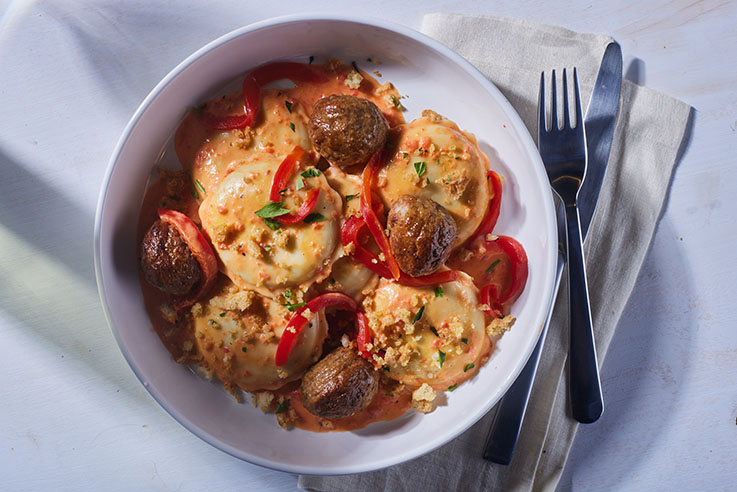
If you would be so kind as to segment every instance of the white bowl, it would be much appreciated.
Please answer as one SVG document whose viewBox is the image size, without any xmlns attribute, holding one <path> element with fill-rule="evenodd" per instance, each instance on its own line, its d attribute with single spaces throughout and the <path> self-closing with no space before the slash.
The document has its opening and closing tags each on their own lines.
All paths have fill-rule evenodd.
<svg viewBox="0 0 737 492">
<path fill-rule="evenodd" d="M 291 16 L 253 24 L 219 38 L 184 60 L 153 89 L 132 117 L 112 155 L 99 198 L 95 227 L 95 262 L 98 287 L 108 321 L 126 360 L 151 395 L 181 424 L 208 443 L 238 458 L 273 469 L 304 474 L 347 474 L 379 469 L 417 457 L 453 439 L 482 417 L 498 401 L 523 368 L 537 340 L 552 296 L 557 242 L 553 204 L 547 178 L 535 146 L 521 119 L 500 92 L 467 61 L 441 44 L 409 28 L 381 21 L 332 16 Z M 378 58 L 383 79 L 392 81 L 406 98 L 408 122 L 429 107 L 474 133 L 492 164 L 506 179 L 500 219 L 496 230 L 516 238 L 525 246 L 530 264 L 528 284 L 511 311 L 518 319 L 514 329 L 505 335 L 480 373 L 447 396 L 447 403 L 426 416 L 412 411 L 395 421 L 373 424 L 359 431 L 317 434 L 299 430 L 284 431 L 277 426 L 273 415 L 264 415 L 249 403 L 239 404 L 220 386 L 198 377 L 187 367 L 176 364 L 152 330 L 144 306 L 138 280 L 135 235 L 139 209 L 152 167 L 161 157 L 186 111 L 207 96 L 256 66 L 278 59 L 306 61 L 310 55 L 356 60 L 367 69 L 374 70 L 366 61 L 368 57 Z"/>
</svg>

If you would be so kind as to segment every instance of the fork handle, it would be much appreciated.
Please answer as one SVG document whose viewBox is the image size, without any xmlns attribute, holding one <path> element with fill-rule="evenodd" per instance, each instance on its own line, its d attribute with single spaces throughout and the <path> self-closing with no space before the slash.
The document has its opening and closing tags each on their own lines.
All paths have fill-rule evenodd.
<svg viewBox="0 0 737 492">
<path fill-rule="evenodd" d="M 575 203 L 566 204 L 568 264 L 569 324 L 569 388 L 572 412 L 575 419 L 582 423 L 591 423 L 597 421 L 603 411 L 603 399 L 601 389 L 590 309 L 578 208 Z"/>
</svg>

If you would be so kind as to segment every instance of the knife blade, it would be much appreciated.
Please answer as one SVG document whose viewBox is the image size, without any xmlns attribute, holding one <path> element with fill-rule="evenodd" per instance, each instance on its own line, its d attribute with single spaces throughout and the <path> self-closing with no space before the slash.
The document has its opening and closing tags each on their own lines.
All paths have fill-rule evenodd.
<svg viewBox="0 0 737 492">
<path fill-rule="evenodd" d="M 599 194 L 606 170 L 618 114 L 622 75 L 622 60 L 621 49 L 617 42 L 612 42 L 606 47 L 584 122 L 587 139 L 588 162 L 585 180 L 579 192 L 578 203 L 582 236 L 585 240 L 597 203 Z M 511 461 L 526 410 L 545 338 L 561 278 L 562 268 L 565 262 L 564 244 L 559 243 L 559 253 L 556 274 L 556 286 L 554 295 L 536 347 L 518 379 L 514 382 L 500 402 L 489 432 L 486 443 L 484 458 L 497 464 L 508 465 Z M 556 209 L 559 239 L 564 238 L 564 222 L 559 205 Z"/>
<path fill-rule="evenodd" d="M 588 160 L 587 164 L 586 175 L 578 195 L 578 205 L 582 236 L 585 240 L 597 203 L 599 194 L 606 171 L 618 115 L 622 78 L 622 56 L 621 49 L 618 43 L 612 42 L 606 48 L 598 74 L 584 121 L 587 143 Z"/>
</svg>

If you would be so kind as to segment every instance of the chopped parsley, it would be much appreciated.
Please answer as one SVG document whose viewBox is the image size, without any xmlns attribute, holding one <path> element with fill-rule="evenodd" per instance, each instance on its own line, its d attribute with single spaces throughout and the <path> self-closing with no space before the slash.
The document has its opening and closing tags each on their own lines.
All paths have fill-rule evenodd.
<svg viewBox="0 0 737 492">
<path fill-rule="evenodd" d="M 303 220 L 303 222 L 309 224 L 317 222 L 321 222 L 326 220 L 326 217 L 319 213 L 309 213 Z"/>
<path fill-rule="evenodd" d="M 263 246 L 264 251 L 268 252 L 269 251 L 271 250 L 271 246 L 270 245 L 267 245 Z"/>
<path fill-rule="evenodd" d="M 193 180 L 192 182 L 191 180 L 192 188 L 192 195 L 196 200 L 200 200 L 200 196 L 197 190 L 197 188 Z"/>
<path fill-rule="evenodd" d="M 301 177 L 306 178 L 316 177 L 321 175 L 321 171 L 317 169 L 313 168 L 311 168 L 299 174 Z"/>
<path fill-rule="evenodd" d="M 345 196 L 345 201 L 347 202 L 359 196 L 361 194 L 350 194 Z"/>
<path fill-rule="evenodd" d="M 417 312 L 414 317 L 412 321 L 412 324 L 414 324 L 421 319 L 422 316 L 425 308 L 425 306 L 422 306 Z"/>
<path fill-rule="evenodd" d="M 285 105 L 290 114 L 292 113 L 292 102 L 288 101 L 285 101 Z"/>
<path fill-rule="evenodd" d="M 438 354 L 439 364 L 442 369 L 442 367 L 446 358 L 446 354 L 440 350 L 438 350 Z"/>
<path fill-rule="evenodd" d="M 458 386 L 458 384 L 457 383 L 448 387 L 447 390 L 451 392 L 455 390 Z"/>
<path fill-rule="evenodd" d="M 332 278 L 330 278 L 329 277 L 328 282 L 330 285 L 334 285 L 336 282 L 336 280 Z"/>
<path fill-rule="evenodd" d="M 281 190 L 277 193 L 280 195 L 284 195 L 286 192 L 288 188 L 285 188 Z"/>
<path fill-rule="evenodd" d="M 307 302 L 300 302 L 298 303 L 287 303 L 283 305 L 285 306 L 288 311 L 293 312 L 295 308 L 306 306 Z"/>
<path fill-rule="evenodd" d="M 294 123 L 290 123 L 289 125 L 290 129 L 294 132 L 296 132 Z"/>
<path fill-rule="evenodd" d="M 493 270 L 500 262 L 501 261 L 500 259 L 496 259 L 486 270 L 486 274 L 490 274 Z"/>
<path fill-rule="evenodd" d="M 391 370 L 389 366 L 385 364 L 383 366 L 382 364 L 382 369 L 387 372 L 390 372 Z"/>
<path fill-rule="evenodd" d="M 423 161 L 419 161 L 414 163 L 414 167 L 418 177 L 420 177 L 424 175 L 427 167 L 425 162 Z"/>
<path fill-rule="evenodd" d="M 218 315 L 221 317 L 225 317 L 226 316 L 226 312 L 222 312 Z"/>
<path fill-rule="evenodd" d="M 169 198 L 175 201 L 179 201 L 182 199 L 177 195 L 169 195 Z"/>
<path fill-rule="evenodd" d="M 467 344 L 468 342 L 468 338 L 462 337 L 464 338 L 461 338 L 462 343 Z"/>
<path fill-rule="evenodd" d="M 269 201 L 265 206 L 255 212 L 256 215 L 262 218 L 267 218 L 276 217 L 287 214 L 290 212 L 288 209 L 284 208 L 284 202 L 275 202 Z"/>
<path fill-rule="evenodd" d="M 436 328 L 434 326 L 430 326 L 430 331 L 437 337 L 439 337 L 439 333 L 438 333 Z"/>
<path fill-rule="evenodd" d="M 444 294 L 444 292 L 441 286 L 436 286 L 434 289 L 434 293 L 436 298 L 438 297 L 442 297 Z"/>
<path fill-rule="evenodd" d="M 276 230 L 280 228 L 281 224 L 278 220 L 269 218 L 264 218 L 263 220 L 266 225 L 272 230 Z M 281 231 L 277 231 L 278 234 Z"/>
<path fill-rule="evenodd" d="M 474 368 L 476 366 L 472 363 L 468 363 L 464 368 L 464 372 L 468 372 L 467 371 Z"/>
<path fill-rule="evenodd" d="M 243 353 L 247 352 L 247 347 L 243 346 L 245 347 L 242 347 L 242 352 L 245 352 Z"/>
<path fill-rule="evenodd" d="M 275 413 L 277 414 L 282 413 L 288 410 L 289 406 L 289 400 L 283 400 L 279 405 Z"/>
<path fill-rule="evenodd" d="M 300 190 L 304 188 L 305 186 L 303 178 L 300 176 L 298 176 L 296 187 L 296 190 Z"/>
<path fill-rule="evenodd" d="M 288 289 L 284 291 L 284 297 L 289 298 L 291 298 L 291 290 Z"/>
<path fill-rule="evenodd" d="M 405 152 L 401 153 L 403 154 L 403 158 L 407 158 L 409 155 L 409 154 Z"/>
<path fill-rule="evenodd" d="M 393 104 L 397 109 L 401 109 L 402 106 L 399 100 L 395 95 L 391 95 L 391 99 Z"/>
<path fill-rule="evenodd" d="M 204 195 L 206 195 L 206 191 L 202 184 L 197 180 L 195 178 L 194 183 L 198 191 L 202 193 Z"/>
</svg>

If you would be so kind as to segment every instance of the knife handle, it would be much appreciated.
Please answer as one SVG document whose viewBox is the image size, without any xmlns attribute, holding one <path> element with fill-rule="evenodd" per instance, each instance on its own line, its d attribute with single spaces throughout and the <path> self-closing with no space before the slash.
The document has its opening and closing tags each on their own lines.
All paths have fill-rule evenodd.
<svg viewBox="0 0 737 492">
<path fill-rule="evenodd" d="M 597 421 L 603 411 L 603 403 L 590 309 L 581 233 L 578 209 L 575 204 L 566 205 L 566 217 L 568 260 L 569 327 L 569 388 L 572 412 L 575 419 L 582 423 L 591 423 Z"/>
</svg>

